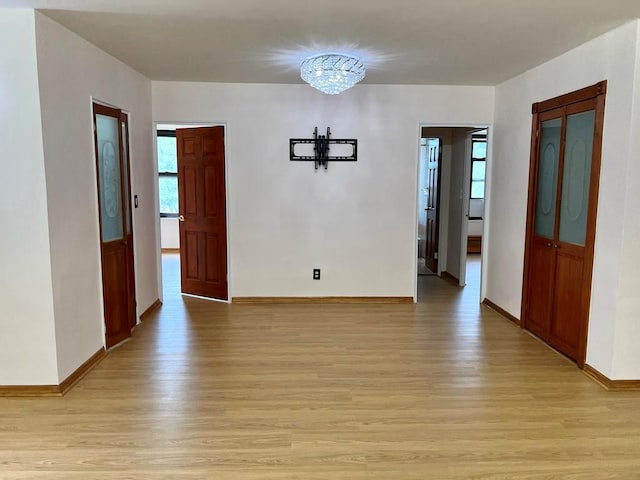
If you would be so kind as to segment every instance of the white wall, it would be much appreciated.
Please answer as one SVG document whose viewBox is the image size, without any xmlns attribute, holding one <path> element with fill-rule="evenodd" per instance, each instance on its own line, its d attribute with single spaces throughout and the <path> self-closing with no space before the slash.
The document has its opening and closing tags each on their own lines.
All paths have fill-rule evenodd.
<svg viewBox="0 0 640 480">
<path fill-rule="evenodd" d="M 139 208 L 133 210 L 136 282 L 138 314 L 142 312 L 158 298 L 156 258 L 156 239 L 155 208 L 157 196 L 152 154 L 151 81 L 42 14 L 36 12 L 37 53 L 43 128 L 52 270 L 59 380 L 63 380 L 101 347 L 104 343 L 98 212 L 91 105 L 91 97 L 130 112 L 130 136 L 132 191 L 139 195 Z"/>
<path fill-rule="evenodd" d="M 36 42 L 33 10 L 0 9 L 0 143 L 2 147 L 0 193 L 0 361 L 0 385 L 58 384 L 52 285 L 51 278 L 45 178 L 36 58 Z"/>
<path fill-rule="evenodd" d="M 637 156 L 631 148 L 630 139 L 637 137 L 637 97 L 633 103 L 637 80 L 638 21 L 635 21 L 608 33 L 498 86 L 495 97 L 495 123 L 491 174 L 490 239 L 488 247 L 487 297 L 513 315 L 520 318 L 531 127 L 531 104 L 590 85 L 602 80 L 608 80 L 595 254 L 587 359 L 587 363 L 611 378 L 640 378 L 640 331 L 630 325 L 632 315 L 637 325 L 637 295 L 639 269 L 623 270 L 623 264 L 632 264 L 623 254 L 623 246 L 634 244 L 637 249 L 636 223 L 638 214 L 637 197 L 631 198 L 626 193 L 638 189 L 638 177 L 630 178 L 629 169 L 636 168 Z M 626 346 L 620 360 L 614 365 L 614 342 L 616 338 Z M 631 123 L 633 106 L 636 123 Z M 625 233 L 625 226 L 632 229 Z"/>
<path fill-rule="evenodd" d="M 615 341 L 612 374 L 615 378 L 626 379 L 640 379 L 640 323 L 639 318 L 640 304 L 640 165 L 638 154 L 640 147 L 640 23 L 636 31 L 636 51 L 634 91 L 632 102 L 632 121 L 630 131 L 631 135 L 626 174 L 626 189 L 624 203 L 624 235 L 621 254 L 622 262 L 620 279 L 618 283 L 618 301 L 615 331 Z"/>
<path fill-rule="evenodd" d="M 161 240 L 161 248 L 166 249 L 179 249 L 179 225 L 178 218 L 162 217 L 160 218 Z"/>
<path fill-rule="evenodd" d="M 483 232 L 483 220 L 469 220 L 468 223 L 468 236 L 482 236 Z"/>
<path fill-rule="evenodd" d="M 305 85 L 257 85 L 153 82 L 153 118 L 159 122 L 221 122 L 227 125 L 230 246 L 231 296 L 413 296 L 416 271 L 416 220 L 419 123 L 491 124 L 493 108 L 493 87 L 399 86 L 361 85 L 338 96 L 326 96 Z M 328 171 L 315 171 L 311 162 L 289 162 L 288 145 L 291 137 L 310 137 L 315 125 L 322 131 L 329 125 L 335 137 L 359 138 L 359 158 L 357 163 L 330 163 Z M 322 281 L 312 281 L 312 270 L 322 268 Z"/>
<path fill-rule="evenodd" d="M 470 199 L 469 206 L 469 213 L 470 217 L 477 217 L 484 218 L 484 199 Z"/>
</svg>

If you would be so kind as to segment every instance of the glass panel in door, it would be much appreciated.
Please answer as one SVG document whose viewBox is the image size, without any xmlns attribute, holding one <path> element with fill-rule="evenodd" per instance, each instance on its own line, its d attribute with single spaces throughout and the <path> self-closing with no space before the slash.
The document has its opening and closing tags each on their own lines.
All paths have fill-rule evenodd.
<svg viewBox="0 0 640 480">
<path fill-rule="evenodd" d="M 563 169 L 559 241 L 584 246 L 586 239 L 587 218 L 588 212 L 590 179 L 595 120 L 595 110 L 569 115 L 567 119 L 564 162 Z"/>
<path fill-rule="evenodd" d="M 99 193 L 101 214 L 102 236 L 102 242 L 108 242 L 123 239 L 123 221 L 122 198 L 120 170 L 120 128 L 119 121 L 115 118 L 96 113 L 96 129 L 97 141 Z"/>
<path fill-rule="evenodd" d="M 540 130 L 538 174 L 535 213 L 535 235 L 552 239 L 554 235 L 556 208 L 556 197 L 562 122 L 560 117 L 542 122 Z"/>
</svg>

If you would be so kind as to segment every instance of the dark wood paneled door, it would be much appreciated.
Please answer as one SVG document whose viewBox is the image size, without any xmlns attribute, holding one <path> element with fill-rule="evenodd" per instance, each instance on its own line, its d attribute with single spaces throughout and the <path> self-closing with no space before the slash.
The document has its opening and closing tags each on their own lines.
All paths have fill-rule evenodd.
<svg viewBox="0 0 640 480">
<path fill-rule="evenodd" d="M 228 294 L 227 277 L 226 210 L 225 171 L 224 126 L 176 129 L 177 148 L 178 178 L 181 284 L 183 293 L 218 299 L 227 299 Z"/>
<path fill-rule="evenodd" d="M 525 264 L 525 278 L 523 314 L 524 327 L 582 366 L 585 360 L 594 242 L 604 104 L 605 85 L 588 89 L 534 105 L 534 117 L 527 242 Z"/>
<path fill-rule="evenodd" d="M 425 207 L 426 213 L 425 264 L 433 273 L 438 273 L 439 226 L 440 188 L 439 190 L 442 153 L 442 141 L 438 138 L 429 138 L 427 141 L 427 153 L 428 157 L 426 166 L 427 170 L 426 175 L 427 184 L 426 205 Z"/>
<path fill-rule="evenodd" d="M 101 239 L 101 258 L 106 344 L 107 348 L 114 346 L 131 335 L 131 329 L 135 322 L 135 292 L 133 262 L 133 237 L 131 224 L 128 137 L 126 116 L 119 110 L 94 103 L 94 137 L 96 156 L 100 231 Z"/>
</svg>

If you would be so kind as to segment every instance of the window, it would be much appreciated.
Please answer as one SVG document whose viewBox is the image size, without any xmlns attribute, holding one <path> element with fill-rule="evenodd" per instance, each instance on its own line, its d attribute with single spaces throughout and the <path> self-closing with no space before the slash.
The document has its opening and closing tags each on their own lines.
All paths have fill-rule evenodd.
<svg viewBox="0 0 640 480">
<path fill-rule="evenodd" d="M 486 139 L 473 139 L 472 141 L 472 158 L 471 181 L 471 199 L 484 199 L 485 183 L 486 161 Z"/>
<path fill-rule="evenodd" d="M 165 130 L 158 130 L 157 135 L 158 168 L 159 176 L 159 193 L 160 217 L 178 217 L 178 190 L 177 167 L 177 151 L 175 131 Z"/>
<path fill-rule="evenodd" d="M 485 135 L 479 136 L 472 136 L 471 180 L 469 214 L 469 218 L 473 220 L 481 220 L 483 217 L 485 186 L 486 162 L 486 153 L 487 147 Z"/>
</svg>

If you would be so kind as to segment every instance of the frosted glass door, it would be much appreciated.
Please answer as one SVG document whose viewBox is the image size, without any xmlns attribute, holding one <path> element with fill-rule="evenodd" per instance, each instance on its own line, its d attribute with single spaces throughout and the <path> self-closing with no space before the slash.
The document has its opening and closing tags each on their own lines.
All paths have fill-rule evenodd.
<svg viewBox="0 0 640 480">
<path fill-rule="evenodd" d="M 562 122 L 561 118 L 555 118 L 542 122 L 540 132 L 539 157 L 535 217 L 535 235 L 551 239 L 554 238 L 556 210 L 557 188 Z"/>
<path fill-rule="evenodd" d="M 595 120 L 595 111 L 591 110 L 567 116 L 565 148 L 563 171 L 559 237 L 559 241 L 577 245 L 584 246 L 586 239 L 587 220 L 589 201 L 589 191 Z"/>
<path fill-rule="evenodd" d="M 98 177 L 101 219 L 102 241 L 107 242 L 124 239 L 123 228 L 122 187 L 121 177 L 120 140 L 121 131 L 118 119 L 108 116 L 97 114 L 96 119 L 97 152 L 98 160 Z"/>
<path fill-rule="evenodd" d="M 532 105 L 533 129 L 530 169 L 525 268 L 526 276 L 523 288 L 522 320 L 524 327 L 576 362 L 581 367 L 585 365 L 596 230 L 597 193 L 601 159 L 605 101 L 607 82 L 600 83 Z"/>
</svg>

